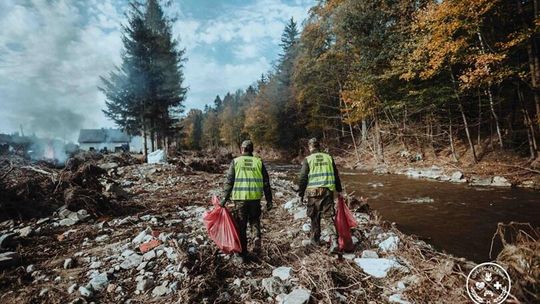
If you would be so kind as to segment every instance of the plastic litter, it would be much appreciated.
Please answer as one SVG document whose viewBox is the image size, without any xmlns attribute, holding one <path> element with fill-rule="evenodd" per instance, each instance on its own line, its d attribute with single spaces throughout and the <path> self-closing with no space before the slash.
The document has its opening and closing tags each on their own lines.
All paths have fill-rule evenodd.
<svg viewBox="0 0 540 304">
<path fill-rule="evenodd" d="M 148 164 L 163 163 L 167 163 L 167 158 L 164 150 L 157 150 L 153 152 L 152 152 L 147 155 L 147 160 Z"/>
<path fill-rule="evenodd" d="M 220 206 L 218 198 L 214 196 L 212 199 L 212 204 L 214 205 L 214 209 L 207 211 L 203 214 L 203 220 L 210 237 L 224 253 L 232 253 L 236 252 L 238 253 L 242 251 L 239 235 L 234 221 L 229 211 L 225 208 Z"/>
<path fill-rule="evenodd" d="M 352 239 L 351 229 L 358 225 L 352 213 L 348 207 L 343 197 L 339 195 L 337 205 L 337 210 L 335 220 L 336 229 L 338 236 L 338 243 L 340 251 L 350 251 L 354 249 L 354 245 Z"/>
</svg>

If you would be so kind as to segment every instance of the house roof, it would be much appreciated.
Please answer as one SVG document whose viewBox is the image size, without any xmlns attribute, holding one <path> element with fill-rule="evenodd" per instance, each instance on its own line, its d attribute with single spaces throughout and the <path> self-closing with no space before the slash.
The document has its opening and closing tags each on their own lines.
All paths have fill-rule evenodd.
<svg viewBox="0 0 540 304">
<path fill-rule="evenodd" d="M 130 141 L 130 137 L 126 133 L 119 129 L 81 129 L 78 140 L 79 143 L 103 143 L 107 142 L 118 143 L 127 143 Z"/>
</svg>

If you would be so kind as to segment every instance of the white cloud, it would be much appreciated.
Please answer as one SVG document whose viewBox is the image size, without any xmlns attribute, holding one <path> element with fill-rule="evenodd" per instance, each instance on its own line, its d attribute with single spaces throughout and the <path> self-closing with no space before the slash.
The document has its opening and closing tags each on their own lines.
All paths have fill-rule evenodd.
<svg viewBox="0 0 540 304">
<path fill-rule="evenodd" d="M 104 98 L 98 89 L 99 77 L 111 71 L 115 64 L 120 64 L 121 42 L 121 23 L 125 23 L 125 3 L 117 0 L 90 0 L 84 1 L 62 0 L 49 1 L 39 0 L 0 0 L 0 110 L 0 132 L 16 131 L 21 123 L 26 131 L 46 135 L 66 136 L 74 139 L 80 127 L 113 126 L 100 110 L 104 108 Z M 180 7 L 177 3 L 166 10 L 171 15 L 178 15 L 179 19 L 173 25 L 173 34 L 180 39 L 180 46 L 186 48 L 188 61 L 185 68 L 186 85 L 190 87 L 186 107 L 201 107 L 212 101 L 215 95 L 247 87 L 271 68 L 270 62 L 274 59 L 283 27 L 291 16 L 300 22 L 307 14 L 307 8 L 314 4 L 314 0 L 297 0 L 290 5 L 278 0 L 259 0 L 252 4 L 240 6 L 227 6 L 218 17 L 210 20 L 204 17 L 178 11 Z M 276 48 L 267 48 L 274 44 Z M 182 6 L 183 11 L 189 7 Z"/>
<path fill-rule="evenodd" d="M 7 131 L 17 130 L 20 124 L 28 132 L 49 136 L 65 136 L 73 140 L 80 127 L 93 127 L 112 124 L 102 115 L 103 99 L 97 88 L 100 75 L 104 75 L 113 68 L 114 64 L 119 62 L 121 43 L 119 31 L 111 30 L 117 27 L 122 15 L 116 11 L 110 2 L 101 2 L 91 15 L 81 11 L 69 0 L 48 1 L 34 0 L 22 6 L 13 1 L 3 4 L 6 18 L 0 20 L 0 49 L 4 53 L 0 57 L 0 91 L 3 95 L 0 101 L 3 110 L 0 114 L 0 130 Z"/>
</svg>

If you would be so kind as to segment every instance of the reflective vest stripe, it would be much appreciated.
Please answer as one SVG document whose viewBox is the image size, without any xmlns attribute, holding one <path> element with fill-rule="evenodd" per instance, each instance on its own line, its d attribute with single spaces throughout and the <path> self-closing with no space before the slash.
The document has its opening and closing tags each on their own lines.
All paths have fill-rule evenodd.
<svg viewBox="0 0 540 304">
<path fill-rule="evenodd" d="M 309 165 L 308 183 L 307 188 L 327 188 L 332 191 L 336 191 L 335 180 L 333 162 L 332 157 L 328 154 L 318 152 L 320 153 L 314 153 L 307 157 L 308 167 Z"/>
<path fill-rule="evenodd" d="M 262 198 L 263 190 L 262 161 L 258 158 L 250 156 L 241 156 L 234 159 L 235 180 L 231 196 L 231 200 L 258 200 Z"/>
</svg>

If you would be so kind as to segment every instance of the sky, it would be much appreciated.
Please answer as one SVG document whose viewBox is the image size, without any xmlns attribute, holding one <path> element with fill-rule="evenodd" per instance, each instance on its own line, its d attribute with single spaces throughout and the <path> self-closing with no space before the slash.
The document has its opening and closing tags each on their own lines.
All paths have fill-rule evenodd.
<svg viewBox="0 0 540 304">
<path fill-rule="evenodd" d="M 122 49 L 121 34 L 121 25 L 126 23 L 127 0 L 0 0 L 0 133 L 11 133 L 22 129 L 25 134 L 76 140 L 80 128 L 114 127 L 113 123 L 104 116 L 101 110 L 105 107 L 105 98 L 98 89 L 100 76 L 105 76 L 119 64 Z M 203 108 L 205 104 L 212 103 L 216 95 L 245 88 L 260 78 L 261 74 L 270 70 L 279 52 L 280 36 L 287 21 L 292 17 L 300 24 L 308 15 L 309 8 L 315 4 L 316 0 L 170 0 L 170 5 L 165 8 L 167 15 L 174 17 L 173 32 L 181 47 L 186 49 L 185 84 L 189 89 L 185 104 L 186 108 Z"/>
</svg>

